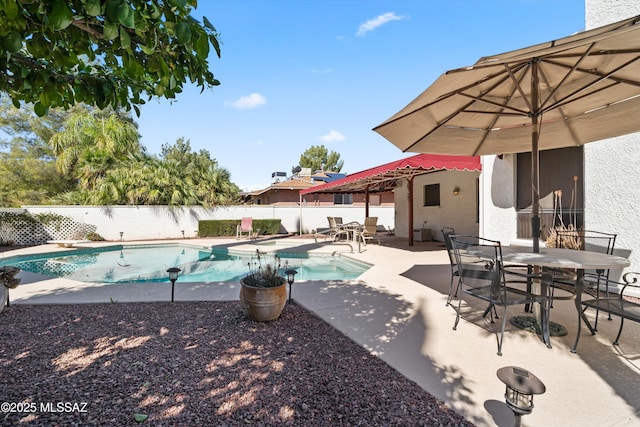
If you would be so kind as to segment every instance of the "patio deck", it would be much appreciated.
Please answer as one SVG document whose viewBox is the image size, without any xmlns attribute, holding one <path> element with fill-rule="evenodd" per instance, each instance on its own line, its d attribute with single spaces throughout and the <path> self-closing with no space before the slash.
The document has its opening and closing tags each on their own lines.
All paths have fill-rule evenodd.
<svg viewBox="0 0 640 427">
<path fill-rule="evenodd" d="M 450 279 L 449 261 L 443 245 L 438 242 L 417 242 L 412 248 L 406 245 L 406 240 L 382 235 L 382 245 L 367 245 L 365 252 L 349 254 L 348 248 L 330 245 L 318 247 L 312 239 L 294 238 L 279 240 L 277 244 L 314 252 L 348 251 L 344 255 L 375 265 L 355 281 L 326 283 L 317 281 L 302 282 L 294 284 L 293 299 L 300 305 L 313 312 L 476 424 L 504 426 L 513 425 L 513 416 L 504 403 L 504 387 L 495 374 L 499 368 L 512 365 L 528 369 L 546 384 L 546 393 L 535 397 L 533 413 L 522 418 L 525 425 L 640 426 L 640 332 L 640 325 L 631 321 L 626 325 L 619 348 L 612 345 L 619 323 L 618 318 L 611 322 L 601 317 L 597 336 L 591 336 L 584 326 L 577 354 L 570 353 L 577 326 L 577 315 L 572 301 L 556 301 L 551 318 L 566 327 L 569 333 L 563 337 L 552 337 L 553 349 L 548 349 L 537 335 L 510 326 L 505 336 L 502 357 L 496 355 L 497 343 L 490 325 L 477 310 L 463 319 L 456 332 L 452 330 L 455 314 L 454 309 L 445 306 Z M 170 300 L 171 284 L 106 285 L 81 283 L 63 279 L 42 280 L 42 276 L 21 272 L 22 286 L 10 292 L 13 304 L 108 302 L 112 299 L 122 301 Z M 182 284 L 177 280 L 175 300 L 238 300 L 237 286 Z M 258 241 L 237 241 L 233 239 L 186 239 L 186 243 L 227 245 L 251 250 Z M 44 247 L 19 249 L 10 253 L 32 253 Z M 520 314 L 520 307 L 514 307 L 510 315 Z M 47 250 L 60 250 L 50 245 Z"/>
</svg>

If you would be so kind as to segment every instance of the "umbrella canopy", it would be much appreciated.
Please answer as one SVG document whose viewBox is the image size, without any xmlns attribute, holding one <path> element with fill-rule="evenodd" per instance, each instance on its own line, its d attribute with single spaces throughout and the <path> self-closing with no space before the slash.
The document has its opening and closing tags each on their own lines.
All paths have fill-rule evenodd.
<svg viewBox="0 0 640 427">
<path fill-rule="evenodd" d="M 590 142 L 640 131 L 640 121 L 636 119 L 640 111 L 640 15 L 626 20 L 557 40 L 481 59 L 471 66 L 448 71 L 409 104 L 374 130 L 404 151 L 469 156 L 525 152 L 532 151 L 532 228 L 534 251 L 539 251 L 540 224 L 539 219 L 539 150 L 583 145 Z"/>
</svg>

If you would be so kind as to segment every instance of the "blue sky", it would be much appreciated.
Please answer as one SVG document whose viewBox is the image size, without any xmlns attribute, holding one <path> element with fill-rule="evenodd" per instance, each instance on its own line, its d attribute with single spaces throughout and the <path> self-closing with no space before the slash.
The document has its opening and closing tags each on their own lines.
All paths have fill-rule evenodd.
<svg viewBox="0 0 640 427">
<path fill-rule="evenodd" d="M 245 191 L 263 188 L 271 184 L 271 173 L 277 171 L 290 173 L 304 151 L 313 145 L 323 145 L 340 154 L 344 164 L 342 172 L 351 173 L 412 155 L 402 152 L 371 129 L 398 111 L 429 86 L 443 71 L 473 64 L 479 58 L 562 37 L 584 29 L 584 0 L 405 0 L 387 1 L 365 0 L 224 0 L 220 1 L 200 0 L 194 17 L 206 16 L 221 34 L 221 58 L 210 56 L 210 69 L 221 82 L 220 86 L 203 91 L 190 86 L 172 102 L 152 100 L 142 107 L 138 121 L 143 143 L 151 153 L 159 153 L 162 143 L 174 143 L 180 136 L 190 141 L 193 150 L 207 149 L 220 165 L 231 172 L 231 179 Z"/>
</svg>

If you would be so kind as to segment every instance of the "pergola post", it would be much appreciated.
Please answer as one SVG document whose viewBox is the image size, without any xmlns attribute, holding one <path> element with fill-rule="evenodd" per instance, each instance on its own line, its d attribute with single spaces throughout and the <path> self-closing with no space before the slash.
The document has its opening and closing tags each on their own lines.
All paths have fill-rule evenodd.
<svg viewBox="0 0 640 427">
<path fill-rule="evenodd" d="M 365 188 L 365 218 L 369 217 L 369 205 L 370 201 L 369 194 L 369 188 L 368 184 Z"/>
<path fill-rule="evenodd" d="M 414 176 L 410 176 L 407 180 L 408 194 L 408 240 L 409 246 L 414 246 L 413 223 L 414 218 L 413 189 L 413 180 Z"/>
</svg>

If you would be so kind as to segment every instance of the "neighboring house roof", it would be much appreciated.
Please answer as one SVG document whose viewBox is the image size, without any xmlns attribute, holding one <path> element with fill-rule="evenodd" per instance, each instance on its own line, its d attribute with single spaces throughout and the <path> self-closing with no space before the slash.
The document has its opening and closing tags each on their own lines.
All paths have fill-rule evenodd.
<svg viewBox="0 0 640 427">
<path fill-rule="evenodd" d="M 275 183 L 263 189 L 254 191 L 247 193 L 247 195 L 252 196 L 258 196 L 263 194 L 271 190 L 294 190 L 296 191 L 323 184 L 320 182 L 312 182 L 307 180 L 303 180 L 295 178 Z"/>
<path fill-rule="evenodd" d="M 325 171 L 323 172 L 318 172 L 312 175 L 312 178 L 315 180 L 325 182 L 331 182 L 335 180 L 344 178 L 347 175 L 343 173 L 334 172 L 330 171 Z"/>
<path fill-rule="evenodd" d="M 388 163 L 349 175 L 344 178 L 318 186 L 301 190 L 300 195 L 312 193 L 354 193 L 367 191 L 372 192 L 380 192 L 387 191 L 394 187 L 397 179 L 408 178 L 418 175 L 444 170 L 477 171 L 481 170 L 480 156 L 457 156 L 426 154 L 419 154 L 414 156 Z"/>
</svg>

